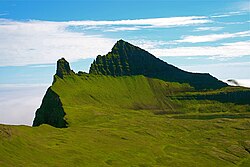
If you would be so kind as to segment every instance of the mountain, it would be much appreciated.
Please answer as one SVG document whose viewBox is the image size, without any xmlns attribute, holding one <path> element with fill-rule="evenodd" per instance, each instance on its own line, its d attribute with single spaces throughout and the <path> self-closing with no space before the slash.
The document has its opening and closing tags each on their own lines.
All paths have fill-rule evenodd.
<svg viewBox="0 0 250 167">
<path fill-rule="evenodd" d="M 167 96 L 174 94 L 178 92 L 192 91 L 194 89 L 187 84 L 171 83 L 167 83 L 161 80 L 149 78 L 141 75 L 137 76 L 131 76 L 117 77 L 80 73 L 76 74 L 71 70 L 68 62 L 64 58 L 57 60 L 57 69 L 52 86 L 48 89 L 43 99 L 41 107 L 36 112 L 35 118 L 33 122 L 33 126 L 38 126 L 42 124 L 48 124 L 59 128 L 67 127 L 68 122 L 75 122 L 77 119 L 70 119 L 67 117 L 71 114 L 68 112 L 64 113 L 67 106 L 76 107 L 88 106 L 93 105 L 99 108 L 106 108 L 113 107 L 119 110 L 123 108 L 136 110 L 141 109 L 147 109 L 172 113 L 176 112 L 174 108 L 174 104 Z M 64 117 L 65 115 L 67 118 L 67 123 Z M 72 114 L 74 114 L 73 110 Z"/>
<path fill-rule="evenodd" d="M 222 88 L 227 86 L 227 84 L 219 80 L 207 73 L 192 73 L 184 71 L 157 58 L 148 52 L 142 49 L 120 39 L 113 47 L 111 52 L 103 56 L 98 56 L 91 65 L 89 73 L 92 74 L 99 74 L 115 76 L 124 76 L 139 75 L 143 75 L 147 77 L 160 79 L 166 81 L 171 82 L 188 83 L 193 87 L 198 90 L 209 89 L 207 90 L 213 89 L 217 89 Z"/>
<path fill-rule="evenodd" d="M 72 71 L 68 62 L 64 58 L 57 60 L 57 67 L 53 82 L 43 98 L 41 106 L 37 109 L 33 123 L 33 127 L 25 126 L 0 125 L 0 166 L 8 167 L 17 166 L 105 166 L 173 166 L 179 167 L 186 166 L 211 166 L 248 167 L 250 163 L 249 125 L 250 119 L 250 89 L 241 87 L 234 87 L 228 86 L 214 90 L 199 90 L 186 83 L 171 82 L 143 75 L 128 75 L 117 76 L 97 74 L 93 71 L 89 74 L 81 72 L 76 73 Z"/>
<path fill-rule="evenodd" d="M 243 111 L 246 111 L 250 104 L 250 89 L 239 87 L 223 87 L 227 85 L 208 74 L 190 73 L 186 72 L 166 63 L 147 52 L 120 39 L 114 46 L 111 52 L 104 56 L 97 56 L 96 60 L 91 65 L 89 74 L 81 72 L 76 73 L 70 67 L 69 63 L 63 58 L 57 60 L 57 68 L 54 77 L 53 85 L 48 89 L 43 99 L 41 107 L 36 111 L 36 115 L 32 126 L 38 126 L 42 124 L 47 124 L 61 128 L 68 127 L 68 122 L 74 122 L 75 120 L 66 120 L 68 113 L 64 111 L 67 104 L 61 102 L 65 95 L 69 106 L 75 107 L 76 106 L 80 107 L 83 105 L 92 105 L 108 108 L 112 106 L 122 110 L 122 108 L 135 110 L 139 109 L 146 110 L 151 110 L 155 113 L 190 113 L 192 110 L 199 111 L 199 113 L 214 113 L 222 111 L 229 111 L 234 109 L 236 113 L 239 112 L 238 105 L 245 105 Z M 201 101 L 205 101 L 204 106 L 200 106 Z M 233 103 L 233 105 L 225 105 L 222 103 Z M 166 82 L 166 80 L 174 81 L 176 82 Z M 213 89 L 222 87 L 223 88 L 214 90 Z M 203 87 L 206 91 L 201 90 Z M 212 107 L 213 111 L 209 111 Z"/>
</svg>

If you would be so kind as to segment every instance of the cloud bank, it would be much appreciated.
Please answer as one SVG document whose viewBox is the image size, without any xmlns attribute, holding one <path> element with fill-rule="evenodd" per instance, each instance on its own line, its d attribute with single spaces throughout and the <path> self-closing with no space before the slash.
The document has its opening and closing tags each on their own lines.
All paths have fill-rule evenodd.
<svg viewBox="0 0 250 167">
<path fill-rule="evenodd" d="M 1 115 L 0 120 L 0 124 L 22 125 L 32 125 L 32 121 L 33 121 L 36 109 L 38 108 L 41 103 L 43 95 L 44 95 L 48 85 L 36 85 L 28 84 L 30 85 L 20 84 L 0 84 L 0 91 L 1 95 L 0 100 L 0 111 Z"/>
<path fill-rule="evenodd" d="M 250 29 L 249 31 L 245 31 L 234 33 L 229 33 L 217 34 L 213 34 L 198 36 L 185 36 L 181 38 L 183 39 L 173 41 L 179 43 L 195 43 L 208 42 L 212 42 L 225 39 L 232 38 L 249 37 L 250 37 Z"/>
<path fill-rule="evenodd" d="M 54 63 L 59 57 L 64 57 L 70 61 L 74 61 L 83 58 L 95 57 L 99 54 L 103 54 L 107 53 L 118 39 L 109 38 L 101 35 L 89 35 L 85 33 L 73 31 L 71 27 L 82 27 L 86 29 L 92 29 L 97 27 L 101 30 L 114 32 L 116 31 L 135 30 L 149 28 L 162 28 L 184 26 L 207 23 L 212 22 L 205 17 L 191 16 L 189 17 L 156 18 L 150 19 L 122 20 L 114 21 L 72 21 L 64 22 L 42 21 L 35 20 L 23 21 L 19 21 L 4 19 L 0 19 L 0 66 L 12 66 L 34 64 L 39 64 Z M 113 27 L 118 26 L 120 27 Z"/>
<path fill-rule="evenodd" d="M 10 65 L 13 66 L 17 65 L 38 64 L 54 63 L 59 57 L 64 57 L 72 61 L 82 58 L 86 58 L 95 56 L 99 54 L 103 54 L 109 51 L 115 40 L 98 36 L 91 35 L 87 35 L 83 33 L 71 32 L 67 31 L 64 23 L 51 22 L 43 21 L 37 21 L 19 22 L 8 20 L 0 20 L 0 64 L 2 66 L 6 66 Z"/>
<path fill-rule="evenodd" d="M 218 31 L 223 29 L 225 27 L 199 27 L 194 30 L 195 31 Z"/>
<path fill-rule="evenodd" d="M 162 49 L 149 49 L 149 51 L 155 55 L 160 56 L 207 56 L 220 58 L 224 58 L 237 57 L 250 55 L 250 41 L 243 41 L 245 42 L 240 42 L 226 43 L 222 44 L 219 46 L 211 46 L 183 47 L 170 48 Z"/>
<path fill-rule="evenodd" d="M 112 21 L 93 21 L 89 20 L 85 21 L 75 21 L 59 22 L 34 20 L 24 21 L 19 21 L 4 19 L 0 19 L 0 66 L 14 66 L 34 64 L 42 64 L 55 63 L 59 58 L 64 57 L 71 62 L 86 58 L 93 58 L 100 54 L 103 55 L 110 51 L 115 42 L 120 39 L 114 36 L 105 36 L 105 32 L 110 32 L 135 31 L 147 29 L 161 29 L 174 27 L 199 26 L 214 22 L 207 17 L 203 16 L 190 16 L 186 17 L 155 18 L 149 19 L 122 20 Z M 186 47 L 175 44 L 190 43 L 197 43 L 212 42 L 232 38 L 250 37 L 250 31 L 240 31 L 242 32 L 201 35 L 190 35 L 182 36 L 179 40 L 171 41 L 153 41 L 140 39 L 130 40 L 133 44 L 140 46 L 157 56 L 202 56 L 235 57 L 239 56 L 250 55 L 249 50 L 250 45 L 249 41 L 236 42 L 232 43 L 222 43 L 217 46 L 192 46 Z M 196 27 L 193 31 L 218 31 L 224 27 Z M 98 33 L 88 33 L 92 30 L 98 30 Z M 132 35 L 128 38 L 137 38 Z M 99 35 L 92 35 L 94 34 L 101 34 Z M 162 34 L 163 36 L 168 34 Z"/>
<path fill-rule="evenodd" d="M 63 24 L 77 26 L 98 26 L 117 25 L 127 25 L 140 26 L 144 26 L 141 28 L 159 28 L 174 27 L 190 25 L 208 23 L 213 22 L 207 18 L 209 17 L 203 16 L 189 16 L 187 17 L 176 17 L 162 18 L 142 19 L 127 20 L 107 21 L 76 21 L 62 22 Z"/>
</svg>

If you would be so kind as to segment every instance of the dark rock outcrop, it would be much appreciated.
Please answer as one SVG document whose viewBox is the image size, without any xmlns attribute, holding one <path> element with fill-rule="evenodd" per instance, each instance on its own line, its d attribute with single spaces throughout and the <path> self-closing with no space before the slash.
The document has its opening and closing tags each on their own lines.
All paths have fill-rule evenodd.
<svg viewBox="0 0 250 167">
<path fill-rule="evenodd" d="M 234 85 L 235 86 L 240 86 L 240 85 L 236 80 L 232 79 L 229 79 L 226 81 Z"/>
<path fill-rule="evenodd" d="M 42 101 L 42 103 L 39 109 L 37 109 L 35 116 L 35 118 L 33 122 L 33 126 L 38 126 L 42 124 L 48 124 L 55 127 L 59 128 L 63 128 L 67 127 L 67 123 L 64 119 L 65 114 L 62 104 L 58 95 L 50 88 L 49 87 Z"/>
<path fill-rule="evenodd" d="M 60 77 L 61 78 L 63 78 L 64 75 L 69 75 L 74 73 L 70 68 L 70 66 L 68 62 L 63 58 L 59 59 L 57 62 L 57 66 L 56 75 Z"/>
<path fill-rule="evenodd" d="M 201 95 L 197 95 L 195 98 L 195 99 L 200 100 L 214 100 L 225 103 L 229 102 L 241 105 L 250 105 L 250 91 L 239 91 L 235 92 L 223 92 L 216 94 Z"/>
<path fill-rule="evenodd" d="M 89 73 L 95 74 L 99 74 L 115 76 L 134 75 L 143 75 L 147 77 L 160 79 L 166 81 L 172 82 L 187 83 L 194 87 L 198 90 L 209 89 L 218 89 L 227 86 L 227 84 L 219 80 L 207 73 L 193 73 L 184 71 L 157 58 L 148 52 L 142 49 L 122 40 L 119 40 L 108 54 L 103 56 L 98 56 L 91 65 Z"/>
<path fill-rule="evenodd" d="M 240 105 L 250 105 L 250 90 L 239 90 L 241 91 L 227 92 L 222 92 L 206 94 L 199 94 L 189 95 L 175 96 L 169 97 L 173 99 L 184 100 L 211 100 L 218 101 L 224 103 L 232 103 Z"/>
</svg>

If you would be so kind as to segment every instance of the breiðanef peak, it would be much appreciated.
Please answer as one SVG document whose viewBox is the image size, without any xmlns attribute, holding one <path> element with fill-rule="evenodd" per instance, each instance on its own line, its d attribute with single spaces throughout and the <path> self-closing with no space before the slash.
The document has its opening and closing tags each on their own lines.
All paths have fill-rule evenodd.
<svg viewBox="0 0 250 167">
<path fill-rule="evenodd" d="M 144 50 L 125 41 L 119 40 L 117 42 L 109 53 L 103 56 L 99 55 L 93 62 L 91 65 L 89 73 L 94 74 L 98 74 L 116 76 L 143 75 L 147 77 L 160 79 L 166 81 L 172 82 L 187 83 L 196 89 L 200 90 L 209 89 L 218 89 L 227 86 L 227 84 L 219 80 L 207 73 L 193 73 L 182 70 L 161 60 L 145 50 Z"/>
</svg>

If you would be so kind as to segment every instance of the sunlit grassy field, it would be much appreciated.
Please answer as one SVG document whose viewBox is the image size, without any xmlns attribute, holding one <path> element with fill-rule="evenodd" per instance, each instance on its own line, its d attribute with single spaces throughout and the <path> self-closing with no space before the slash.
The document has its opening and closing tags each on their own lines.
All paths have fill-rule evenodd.
<svg viewBox="0 0 250 167">
<path fill-rule="evenodd" d="M 189 85 L 176 83 L 168 83 L 160 80 L 147 78 L 143 76 L 123 77 L 114 77 L 84 74 L 80 76 L 72 75 L 66 76 L 63 80 L 57 77 L 51 89 L 59 95 L 66 115 L 65 119 L 68 123 L 68 128 L 57 128 L 47 125 L 42 125 L 38 127 L 0 125 L 0 166 L 99 166 L 172 166 L 186 166 L 195 167 L 206 166 L 210 167 L 219 166 L 250 166 L 250 105 L 239 105 L 208 100 L 182 100 L 170 98 L 172 96 L 195 91 Z"/>
</svg>

